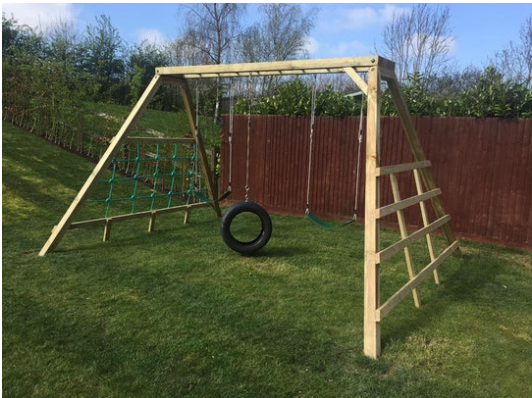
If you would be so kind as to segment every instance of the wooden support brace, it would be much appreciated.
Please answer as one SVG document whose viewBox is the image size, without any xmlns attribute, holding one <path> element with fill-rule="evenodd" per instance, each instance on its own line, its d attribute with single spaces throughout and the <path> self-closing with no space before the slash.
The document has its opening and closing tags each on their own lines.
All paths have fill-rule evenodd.
<svg viewBox="0 0 532 398">
<path fill-rule="evenodd" d="M 368 88 L 367 84 L 362 78 L 355 70 L 356 69 L 349 67 L 351 68 L 344 68 L 344 72 L 351 78 L 363 93 L 367 96 L 368 92 Z"/>
<path fill-rule="evenodd" d="M 216 194 L 214 191 L 214 187 L 213 174 L 208 164 L 208 160 L 205 149 L 202 136 L 200 132 L 196 130 L 196 119 L 192 97 L 188 83 L 186 80 L 180 81 L 180 85 L 183 96 L 184 103 L 190 127 L 193 132 L 194 130 L 194 137 L 196 141 L 196 147 L 199 163 L 200 163 L 205 180 L 209 196 L 212 200 L 216 198 Z M 221 217 L 221 211 L 218 203 L 215 200 L 212 205 L 218 217 Z"/>
<path fill-rule="evenodd" d="M 408 246 L 404 248 L 405 259 L 410 280 L 412 280 L 415 276 L 415 272 L 411 252 Z M 408 238 L 408 233 L 405 219 L 403 211 L 400 209 L 396 212 L 401 235 L 402 239 Z M 394 174 L 390 174 L 390 180 L 392 188 L 393 197 L 395 202 L 400 202 L 401 200 L 398 182 Z M 419 295 L 417 289 L 413 288 L 412 291 L 414 302 L 415 307 L 420 308 L 420 302 Z"/>
<path fill-rule="evenodd" d="M 455 251 L 459 249 L 459 242 L 455 241 L 449 246 L 434 260 L 401 288 L 381 306 L 377 309 L 375 317 L 379 322 L 398 304 L 417 286 L 435 269 L 447 258 Z"/>
<path fill-rule="evenodd" d="M 423 193 L 423 189 L 420 174 L 418 170 L 414 170 L 414 176 L 417 192 L 419 196 Z M 420 201 L 419 203 L 422 216 L 423 224 L 426 227 L 429 223 L 428 213 L 424 201 Z M 434 250 L 432 240 L 430 233 L 427 233 L 426 238 L 431 261 L 435 261 L 435 257 Z M 434 275 L 435 283 L 439 285 L 440 281 L 437 269 L 434 269 Z"/>
<path fill-rule="evenodd" d="M 43 256 L 48 252 L 54 249 L 58 244 L 71 225 L 74 218 L 83 204 L 87 199 L 95 186 L 111 162 L 113 157 L 119 150 L 123 142 L 127 135 L 139 118 L 160 86 L 161 83 L 160 78 L 157 74 L 152 80 L 137 103 L 117 134 L 111 141 L 109 146 L 77 195 L 51 235 L 40 251 L 38 256 Z"/>
<path fill-rule="evenodd" d="M 399 115 L 401 119 L 406 136 L 416 162 L 419 162 L 427 160 L 409 112 L 406 102 L 400 89 L 398 81 L 394 71 L 383 77 L 387 82 L 394 101 L 397 107 Z M 421 174 L 427 190 L 432 190 L 437 188 L 433 178 L 430 168 L 422 168 Z M 446 214 L 441 198 L 437 196 L 431 199 L 435 212 L 438 217 L 442 217 Z M 450 244 L 457 240 L 452 229 L 448 223 L 443 227 L 443 231 L 448 242 Z M 457 256 L 461 256 L 461 251 L 458 249 L 453 253 Z"/>
</svg>

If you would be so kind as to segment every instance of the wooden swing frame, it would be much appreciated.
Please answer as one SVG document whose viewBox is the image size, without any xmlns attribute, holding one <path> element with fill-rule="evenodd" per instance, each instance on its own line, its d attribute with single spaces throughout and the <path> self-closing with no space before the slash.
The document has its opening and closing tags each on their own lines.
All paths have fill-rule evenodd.
<svg viewBox="0 0 532 398">
<path fill-rule="evenodd" d="M 207 205 L 212 206 L 217 216 L 221 215 L 218 203 L 200 203 L 104 219 L 73 223 L 73 219 L 104 172 L 157 91 L 162 84 L 177 84 L 181 89 L 191 131 L 197 146 L 198 160 L 204 174 L 210 198 L 215 199 L 213 176 L 209 166 L 201 134 L 196 128 L 196 118 L 188 81 L 193 79 L 231 77 L 346 73 L 367 97 L 365 194 L 364 315 L 364 355 L 375 359 L 381 354 L 381 322 L 390 311 L 409 294 L 413 293 L 415 306 L 420 306 L 417 286 L 432 273 L 439 284 L 437 268 L 451 254 L 461 256 L 459 244 L 449 223 L 450 217 L 446 212 L 440 197 L 441 191 L 434 182 L 429 162 L 425 155 L 395 74 L 395 63 L 379 56 L 255 63 L 170 67 L 158 67 L 154 77 L 117 134 L 57 226 L 53 230 L 39 254 L 43 256 L 57 246 L 68 229 L 87 224 L 102 224 L 109 230 L 112 222 L 135 217 L 150 216 L 150 230 L 156 214 L 180 210 L 186 210 L 185 223 L 192 208 Z M 401 119 L 404 131 L 414 159 L 412 163 L 380 167 L 380 123 L 381 83 L 382 79 L 387 83 Z M 380 264 L 400 251 L 404 252 L 410 279 L 406 284 L 381 305 L 380 300 Z M 384 249 L 380 249 L 380 218 L 393 213 L 397 214 L 401 235 L 401 240 Z M 431 263 L 416 274 L 413 266 L 410 245 L 426 237 Z M 413 171 L 418 195 L 405 199 L 401 199 L 395 174 Z M 414 205 L 420 205 L 424 227 L 408 235 L 403 210 Z M 380 179 L 387 176 L 390 180 L 395 203 L 380 207 Z M 439 256 L 435 256 L 430 234 L 438 228 L 442 230 L 448 245 Z M 437 217 L 436 221 L 429 224 L 425 202 L 431 202 Z M 367 82 L 358 74 L 367 72 Z M 423 193 L 423 183 L 427 190 Z"/>
</svg>

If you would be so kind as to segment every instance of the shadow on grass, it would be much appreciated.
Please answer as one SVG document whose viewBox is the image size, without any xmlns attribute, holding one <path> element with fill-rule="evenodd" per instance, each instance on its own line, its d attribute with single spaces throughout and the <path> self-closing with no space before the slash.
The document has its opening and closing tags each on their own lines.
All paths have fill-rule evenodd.
<svg viewBox="0 0 532 398">
<path fill-rule="evenodd" d="M 406 297 L 401 305 L 410 305 L 410 310 L 400 310 L 400 317 L 395 316 L 392 323 L 384 321 L 382 340 L 383 349 L 393 341 L 403 342 L 414 333 L 438 321 L 448 309 L 449 305 L 454 302 L 465 302 L 474 303 L 494 285 L 496 279 L 504 270 L 505 265 L 499 261 L 495 262 L 486 254 L 476 256 L 465 254 L 459 259 L 450 259 L 440 267 L 440 276 L 444 275 L 441 286 L 430 289 L 423 289 L 427 284 L 434 283 L 429 276 L 419 287 L 420 291 L 421 307 L 417 310 L 411 303 L 411 296 Z M 485 303 L 485 298 L 480 302 Z"/>
</svg>

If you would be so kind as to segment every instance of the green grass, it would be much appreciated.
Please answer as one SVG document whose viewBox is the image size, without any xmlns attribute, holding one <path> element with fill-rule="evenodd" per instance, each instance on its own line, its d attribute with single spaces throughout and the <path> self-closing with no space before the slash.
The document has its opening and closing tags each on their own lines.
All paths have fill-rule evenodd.
<svg viewBox="0 0 532 398">
<path fill-rule="evenodd" d="M 6 397 L 347 397 L 531 397 L 532 357 L 532 254 L 524 252 L 463 241 L 463 259 L 450 258 L 441 268 L 442 286 L 427 281 L 419 288 L 423 307 L 415 309 L 409 297 L 384 320 L 382 329 L 383 355 L 378 361 L 362 356 L 363 250 L 363 228 L 354 225 L 337 231 L 322 230 L 302 218 L 272 215 L 274 230 L 270 243 L 255 257 L 242 257 L 229 250 L 220 239 L 218 222 L 209 208 L 192 212 L 191 223 L 184 227 L 180 213 L 158 217 L 156 232 L 146 233 L 147 219 L 115 224 L 110 242 L 101 243 L 101 229 L 71 230 L 56 251 L 42 258 L 37 253 L 94 166 L 4 122 L 2 135 L 3 233 L 3 356 L 2 389 Z M 386 298 L 408 279 L 403 258 L 399 255 L 382 265 L 382 298 Z M 414 249 L 414 260 L 419 266 L 428 259 L 422 244 Z M 383 245 L 398 240 L 397 232 L 383 231 Z M 100 216 L 94 208 L 89 215 Z"/>
<path fill-rule="evenodd" d="M 116 134 L 132 109 L 132 107 L 119 105 L 99 103 L 87 102 L 84 105 L 87 112 L 86 117 L 86 125 L 90 126 L 88 129 L 108 137 L 111 137 Z M 186 113 L 182 110 L 178 112 L 168 112 L 151 109 L 147 109 L 139 122 L 140 129 L 133 131 L 132 135 L 139 136 L 149 136 L 142 128 L 148 128 L 152 129 L 171 137 L 187 135 L 185 134 L 190 132 L 190 127 Z M 199 127 L 204 139 L 206 146 L 209 150 L 212 146 L 220 144 L 219 133 L 219 126 L 214 125 L 212 118 L 200 116 Z M 103 113 L 114 117 L 108 120 L 97 115 Z"/>
</svg>

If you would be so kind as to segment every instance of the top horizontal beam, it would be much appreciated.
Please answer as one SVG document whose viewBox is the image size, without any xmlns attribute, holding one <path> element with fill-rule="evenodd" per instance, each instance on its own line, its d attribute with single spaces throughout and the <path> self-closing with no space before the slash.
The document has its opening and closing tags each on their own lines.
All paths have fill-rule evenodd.
<svg viewBox="0 0 532 398">
<path fill-rule="evenodd" d="M 341 73 L 345 73 L 344 68 L 352 68 L 358 72 L 365 72 L 370 68 L 377 65 L 387 68 L 393 67 L 394 63 L 378 56 L 369 56 L 367 57 L 358 57 L 306 60 L 279 61 L 273 62 L 247 63 L 189 66 L 157 67 L 156 74 L 163 76 L 171 76 L 185 78 L 203 78 L 226 77 L 258 76 L 281 75 L 316 74 Z"/>
</svg>

